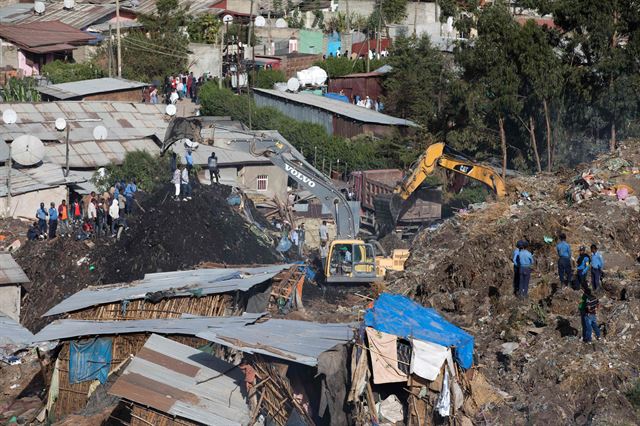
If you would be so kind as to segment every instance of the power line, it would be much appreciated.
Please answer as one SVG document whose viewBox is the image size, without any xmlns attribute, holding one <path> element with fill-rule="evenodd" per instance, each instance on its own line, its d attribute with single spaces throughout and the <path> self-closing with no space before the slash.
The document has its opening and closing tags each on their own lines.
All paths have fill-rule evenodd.
<svg viewBox="0 0 640 426">
<path fill-rule="evenodd" d="M 168 53 L 173 53 L 180 54 L 180 51 L 175 49 L 165 47 L 165 46 L 158 45 L 152 42 L 140 40 L 141 39 L 131 39 L 131 37 L 127 37 L 126 39 L 140 46 L 150 48 L 161 50 L 162 50 Z"/>
<path fill-rule="evenodd" d="M 137 44 L 127 38 L 122 38 L 126 45 L 127 44 L 129 49 L 143 51 L 151 53 L 155 53 L 161 55 L 184 59 L 188 56 L 186 55 L 180 55 L 173 53 L 169 53 L 156 49 Z"/>
</svg>

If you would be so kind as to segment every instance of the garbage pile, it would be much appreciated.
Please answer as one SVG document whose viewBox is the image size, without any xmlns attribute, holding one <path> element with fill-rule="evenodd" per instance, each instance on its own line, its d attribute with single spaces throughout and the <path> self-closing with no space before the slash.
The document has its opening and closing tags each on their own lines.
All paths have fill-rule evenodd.
<svg viewBox="0 0 640 426">
<path fill-rule="evenodd" d="M 630 197 L 640 189 L 640 176 L 634 172 L 640 164 L 640 144 L 631 144 L 612 156 L 604 156 L 588 166 L 588 174 L 580 174 L 581 182 L 576 186 L 573 172 L 511 179 L 512 196 L 509 200 L 490 203 L 452 218 L 436 229 L 423 231 L 414 241 L 404 272 L 397 274 L 388 285 L 388 290 L 409 295 L 426 306 L 432 306 L 443 312 L 446 318 L 475 336 L 478 368 L 504 395 L 503 402 L 487 404 L 472 420 L 496 425 L 506 418 L 515 424 L 638 424 L 638 411 L 626 396 L 638 381 L 637 363 L 640 305 L 638 256 L 640 220 Z M 579 246 L 596 244 L 605 257 L 604 291 L 598 295 L 602 306 L 597 316 L 606 335 L 604 340 L 585 345 L 580 339 L 581 321 L 578 310 L 581 292 L 560 285 L 557 273 L 557 256 L 555 248 L 560 233 L 565 233 L 575 259 Z M 526 240 L 536 261 L 531 278 L 528 301 L 519 301 L 513 294 L 513 272 L 512 253 L 517 240 Z M 571 194 L 578 193 L 580 200 L 566 199 L 567 187 Z"/>
<path fill-rule="evenodd" d="M 275 251 L 272 237 L 259 213 L 244 203 L 240 206 L 232 206 L 226 203 L 232 188 L 222 185 L 195 189 L 192 200 L 179 202 L 172 199 L 172 188 L 162 188 L 154 193 L 141 197 L 140 206 L 128 221 L 129 228 L 119 240 L 107 237 L 88 242 L 57 238 L 51 241 L 25 244 L 16 254 L 16 260 L 32 281 L 23 299 L 22 308 L 22 323 L 33 331 L 40 328 L 47 322 L 40 316 L 54 305 L 67 297 L 88 286 L 131 281 L 143 278 L 146 273 L 192 269 L 203 263 L 241 265 L 269 264 L 282 262 L 281 256 Z M 246 218 L 245 210 L 253 211 L 251 220 Z"/>
</svg>

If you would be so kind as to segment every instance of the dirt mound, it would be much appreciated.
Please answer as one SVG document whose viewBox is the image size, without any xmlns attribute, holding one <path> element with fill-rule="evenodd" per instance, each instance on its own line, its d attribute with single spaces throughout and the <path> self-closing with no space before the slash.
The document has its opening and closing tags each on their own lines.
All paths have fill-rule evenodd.
<svg viewBox="0 0 640 426">
<path fill-rule="evenodd" d="M 522 178 L 514 182 L 518 192 L 510 200 L 486 205 L 484 209 L 453 218 L 434 231 L 424 231 L 415 239 L 405 272 L 397 275 L 389 287 L 393 291 L 411 293 L 415 299 L 442 312 L 452 321 L 472 333 L 476 337 L 477 365 L 492 383 L 511 396 L 504 405 L 485 407 L 477 421 L 483 423 L 502 423 L 505 418 L 512 424 L 637 424 L 640 418 L 624 395 L 637 379 L 637 355 L 640 332 L 637 322 L 640 311 L 637 258 L 640 220 L 635 209 L 613 196 L 594 193 L 579 204 L 569 204 L 564 197 L 568 190 L 573 191 L 575 173 L 558 176 L 545 176 Z M 559 232 L 566 233 L 576 258 L 579 245 L 597 244 L 605 258 L 604 290 L 599 296 L 602 306 L 597 318 L 606 332 L 606 341 L 599 341 L 591 345 L 581 342 L 581 324 L 577 309 L 581 292 L 558 286 L 556 245 Z M 536 262 L 532 275 L 528 301 L 519 301 L 513 295 L 511 255 L 518 239 L 527 239 Z M 640 182 L 632 175 L 621 170 L 611 173 L 601 166 L 612 162 L 607 158 L 588 166 L 594 174 L 605 175 L 607 181 Z M 637 149 L 622 152 L 631 169 Z"/>
<path fill-rule="evenodd" d="M 281 258 L 275 250 L 271 239 L 243 218 L 238 208 L 229 206 L 225 200 L 232 190 L 229 186 L 195 187 L 192 200 L 176 202 L 172 198 L 172 188 L 163 188 L 154 193 L 139 197 L 142 209 L 138 208 L 128 220 L 129 230 L 125 231 L 120 240 L 107 237 L 91 241 L 96 245 L 70 239 L 57 238 L 51 241 L 27 242 L 16 254 L 16 259 L 32 282 L 28 288 L 22 304 L 22 323 L 33 331 L 37 331 L 51 320 L 40 316 L 50 308 L 72 294 L 88 286 L 132 281 L 143 278 L 146 273 L 191 269 L 203 263 L 224 264 L 267 264 L 280 262 Z M 257 212 L 252 211 L 254 221 L 264 221 Z"/>
<path fill-rule="evenodd" d="M 187 269 L 204 262 L 228 264 L 263 264 L 276 263 L 281 259 L 269 241 L 259 238 L 257 234 L 252 232 L 250 224 L 233 208 L 225 202 L 231 191 L 231 187 L 220 185 L 195 188 L 192 200 L 175 202 L 172 198 L 173 188 L 166 187 L 145 198 L 141 204 L 146 213 L 139 212 L 129 223 L 130 229 L 117 244 L 100 246 L 94 253 L 93 257 L 104 272 L 103 283 L 125 282 L 142 278 L 145 273 L 149 273 Z"/>
</svg>

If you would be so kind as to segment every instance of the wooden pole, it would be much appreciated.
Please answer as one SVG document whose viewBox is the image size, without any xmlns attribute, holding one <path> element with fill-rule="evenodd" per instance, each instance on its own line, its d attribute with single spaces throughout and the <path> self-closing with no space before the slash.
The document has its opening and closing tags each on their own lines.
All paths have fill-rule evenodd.
<svg viewBox="0 0 640 426">
<path fill-rule="evenodd" d="M 110 23 L 109 25 L 109 29 L 108 50 L 108 73 L 109 77 L 113 77 L 112 58 L 113 54 L 112 49 L 112 27 Z"/>
<path fill-rule="evenodd" d="M 69 153 L 70 149 L 69 144 L 69 127 L 70 127 L 69 123 L 67 123 L 66 130 L 66 135 L 65 142 L 66 146 L 65 161 L 65 177 L 68 177 L 69 173 Z"/>
<path fill-rule="evenodd" d="M 117 47 L 117 68 L 118 72 L 117 74 L 119 78 L 122 77 L 122 66 L 121 47 L 121 43 L 120 20 L 120 4 L 119 0 L 116 0 L 116 25 Z"/>
</svg>

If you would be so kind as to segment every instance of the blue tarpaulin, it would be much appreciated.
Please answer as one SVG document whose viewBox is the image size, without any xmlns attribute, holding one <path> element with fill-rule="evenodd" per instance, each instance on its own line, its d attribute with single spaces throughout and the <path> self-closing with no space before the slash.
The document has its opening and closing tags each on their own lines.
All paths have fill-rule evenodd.
<svg viewBox="0 0 640 426">
<path fill-rule="evenodd" d="M 349 99 L 347 96 L 339 94 L 340 93 L 327 92 L 329 93 L 324 94 L 325 97 L 336 100 L 348 103 L 350 103 Z"/>
<path fill-rule="evenodd" d="M 373 308 L 367 310 L 364 317 L 365 325 L 380 331 L 407 339 L 413 338 L 454 348 L 454 356 L 459 365 L 467 370 L 473 363 L 473 354 L 474 340 L 473 336 L 442 318 L 433 308 L 426 308 L 402 295 L 383 293 L 374 303 Z"/>
<path fill-rule="evenodd" d="M 69 382 L 72 384 L 97 379 L 102 383 L 106 382 L 110 369 L 110 365 L 112 358 L 112 338 L 108 337 L 104 338 L 98 338 L 73 341 L 70 344 L 69 375 Z"/>
</svg>

